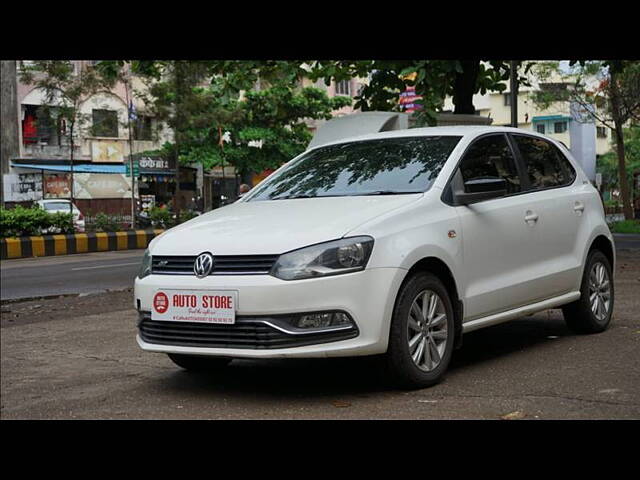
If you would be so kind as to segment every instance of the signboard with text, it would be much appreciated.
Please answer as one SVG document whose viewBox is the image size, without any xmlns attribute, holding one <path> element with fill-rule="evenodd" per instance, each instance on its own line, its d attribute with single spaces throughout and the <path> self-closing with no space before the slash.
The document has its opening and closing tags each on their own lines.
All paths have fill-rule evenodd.
<svg viewBox="0 0 640 480">
<path fill-rule="evenodd" d="M 20 173 L 18 174 L 3 174 L 2 177 L 5 201 L 15 202 L 30 201 L 38 200 L 42 199 L 43 190 L 42 177 L 41 173 Z"/>
<path fill-rule="evenodd" d="M 71 173 L 45 173 L 44 175 L 43 198 L 47 199 L 54 198 L 70 198 L 71 186 Z"/>
</svg>

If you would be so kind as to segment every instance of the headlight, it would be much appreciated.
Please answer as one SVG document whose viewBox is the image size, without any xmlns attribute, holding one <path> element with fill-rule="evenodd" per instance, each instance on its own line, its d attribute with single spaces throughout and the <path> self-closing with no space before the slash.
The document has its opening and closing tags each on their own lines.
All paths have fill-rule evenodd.
<svg viewBox="0 0 640 480">
<path fill-rule="evenodd" d="M 373 238 L 366 236 L 360 236 L 343 239 L 310 246 L 281 255 L 272 268 L 270 274 L 284 280 L 292 280 L 327 276 L 353 272 L 364 269 L 370 256 L 374 242 Z"/>
<path fill-rule="evenodd" d="M 137 277 L 141 279 L 151 274 L 151 269 L 152 257 L 147 248 L 144 253 L 141 266 Z"/>
</svg>

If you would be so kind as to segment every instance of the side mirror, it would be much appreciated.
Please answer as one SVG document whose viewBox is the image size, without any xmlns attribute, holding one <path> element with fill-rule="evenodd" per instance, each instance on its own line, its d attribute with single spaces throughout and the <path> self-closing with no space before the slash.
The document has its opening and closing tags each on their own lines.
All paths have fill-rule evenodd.
<svg viewBox="0 0 640 480">
<path fill-rule="evenodd" d="M 495 177 L 485 177 L 472 179 L 464 182 L 464 191 L 454 191 L 454 204 L 457 206 L 466 205 L 490 199 L 503 197 L 506 193 L 506 182 L 504 179 Z"/>
</svg>

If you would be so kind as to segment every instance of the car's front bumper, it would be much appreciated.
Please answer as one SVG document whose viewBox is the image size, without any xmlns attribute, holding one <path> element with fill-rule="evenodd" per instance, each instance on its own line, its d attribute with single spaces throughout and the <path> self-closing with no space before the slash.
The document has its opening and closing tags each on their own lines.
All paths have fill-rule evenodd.
<svg viewBox="0 0 640 480">
<path fill-rule="evenodd" d="M 329 311 L 343 311 L 350 315 L 357 326 L 358 335 L 353 338 L 307 345 L 282 348 L 231 348 L 188 346 L 153 343 L 145 341 L 139 333 L 136 340 L 142 349 L 157 352 L 250 358 L 316 357 L 370 355 L 384 353 L 387 347 L 390 321 L 397 293 L 407 271 L 394 268 L 373 268 L 359 272 L 322 278 L 292 281 L 284 281 L 268 275 L 212 275 L 202 279 L 187 275 L 152 275 L 135 281 L 135 302 L 140 311 L 151 311 L 153 297 L 158 289 L 213 290 L 236 290 L 238 294 L 236 315 L 238 319 L 257 318 L 299 313 Z"/>
</svg>

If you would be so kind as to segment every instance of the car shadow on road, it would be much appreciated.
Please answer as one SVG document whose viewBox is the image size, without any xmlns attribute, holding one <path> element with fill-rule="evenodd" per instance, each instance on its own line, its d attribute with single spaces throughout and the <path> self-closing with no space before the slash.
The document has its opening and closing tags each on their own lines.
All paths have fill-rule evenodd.
<svg viewBox="0 0 640 480">
<path fill-rule="evenodd" d="M 532 352 L 536 348 L 565 337 L 576 336 L 567 327 L 559 311 L 549 311 L 549 313 L 545 312 L 468 333 L 464 335 L 462 348 L 456 351 L 449 368 L 450 371 L 462 370 L 469 366 L 481 366 L 482 363 L 501 358 L 507 359 L 519 352 Z"/>
<path fill-rule="evenodd" d="M 359 396 L 384 392 L 398 391 L 397 387 L 385 379 L 379 357 L 357 357 L 351 358 L 267 360 L 234 360 L 230 366 L 218 372 L 196 373 L 183 371 L 177 367 L 164 379 L 165 387 L 176 392 L 198 395 L 224 394 L 229 395 L 289 398 L 300 396 L 320 398 L 348 394 Z M 482 367 L 483 363 L 497 359 L 507 361 L 511 357 L 530 352 L 549 342 L 572 336 L 561 317 L 557 315 L 550 316 L 544 313 L 465 334 L 463 347 L 455 352 L 450 368 L 450 374 L 456 374 L 456 381 L 465 381 L 459 374 L 467 367 Z"/>
</svg>

